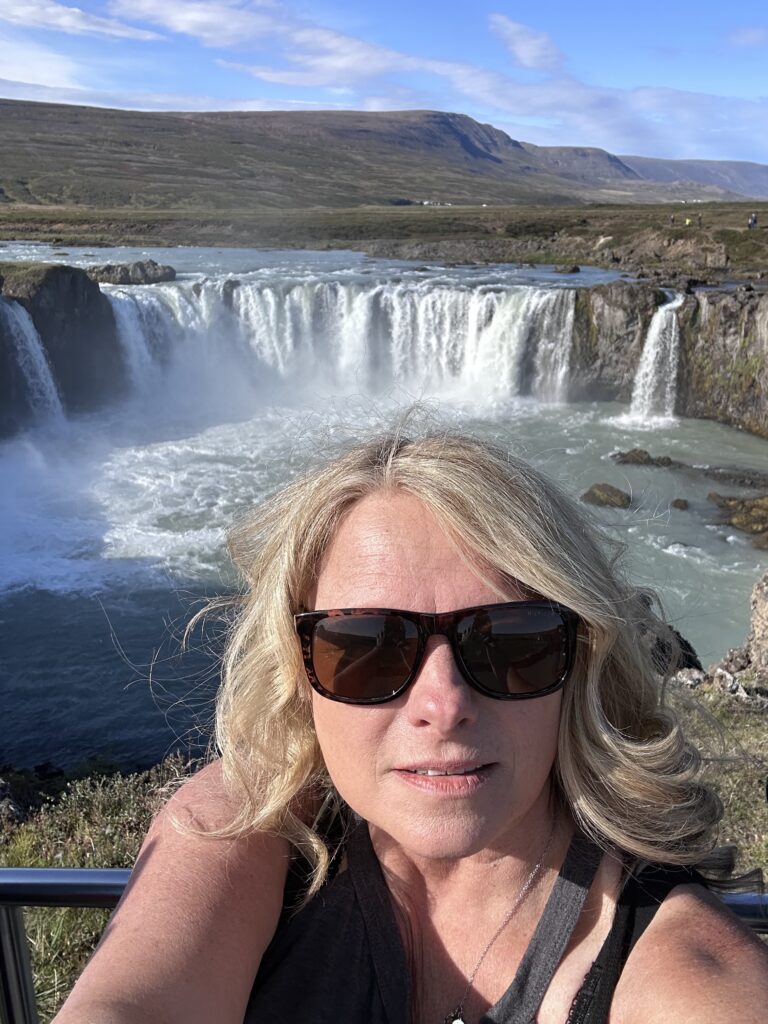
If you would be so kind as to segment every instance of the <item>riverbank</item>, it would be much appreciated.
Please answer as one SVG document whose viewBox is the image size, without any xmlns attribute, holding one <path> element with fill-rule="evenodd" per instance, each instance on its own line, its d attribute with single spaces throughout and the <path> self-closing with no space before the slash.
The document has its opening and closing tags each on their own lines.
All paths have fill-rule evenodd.
<svg viewBox="0 0 768 1024">
<path fill-rule="evenodd" d="M 323 249 L 359 249 L 375 256 L 464 264 L 515 262 L 595 265 L 672 280 L 687 275 L 716 284 L 734 280 L 765 281 L 768 273 L 768 206 L 758 203 L 681 203 L 657 205 L 497 206 L 312 208 L 308 209 L 216 210 L 200 208 L 148 210 L 14 205 L 0 206 L 0 261 L 3 241 L 24 239 L 64 246 L 216 246 Z M 747 230 L 747 217 L 757 211 L 759 228 Z"/>
</svg>

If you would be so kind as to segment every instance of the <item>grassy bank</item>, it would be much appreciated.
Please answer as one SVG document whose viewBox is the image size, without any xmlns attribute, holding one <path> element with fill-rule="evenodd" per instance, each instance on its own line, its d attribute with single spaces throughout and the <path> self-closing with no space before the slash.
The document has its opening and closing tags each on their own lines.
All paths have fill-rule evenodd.
<svg viewBox="0 0 768 1024">
<path fill-rule="evenodd" d="M 0 205 L 0 242 L 21 239 L 68 245 L 100 246 L 105 245 L 167 246 L 352 248 L 419 259 L 421 246 L 451 261 L 528 262 L 555 263 L 568 261 L 606 265 L 675 268 L 686 272 L 705 266 L 733 276 L 755 276 L 768 270 L 768 208 L 755 204 L 682 204 L 610 206 L 378 207 L 289 209 L 277 211 L 269 208 L 214 210 L 209 208 L 145 209 L 27 206 L 15 203 Z M 749 232 L 746 227 L 747 215 L 755 209 L 764 227 Z"/>
<path fill-rule="evenodd" d="M 129 867 L 133 862 L 150 819 L 163 798 L 162 792 L 186 771 L 181 761 L 172 758 L 150 771 L 131 775 L 94 776 L 70 783 L 58 798 L 51 798 L 22 824 L 0 823 L 0 866 Z M 764 795 L 768 743 L 765 712 L 726 695 L 719 689 L 708 687 L 696 691 L 696 698 L 705 714 L 692 705 L 687 691 L 672 696 L 708 756 L 705 773 L 722 795 L 727 812 L 721 831 L 721 842 L 739 845 L 739 871 L 758 866 L 768 871 L 768 809 Z M 108 916 L 107 911 L 30 909 L 26 915 L 42 1023 L 50 1020 L 65 997 L 98 938 Z"/>
</svg>

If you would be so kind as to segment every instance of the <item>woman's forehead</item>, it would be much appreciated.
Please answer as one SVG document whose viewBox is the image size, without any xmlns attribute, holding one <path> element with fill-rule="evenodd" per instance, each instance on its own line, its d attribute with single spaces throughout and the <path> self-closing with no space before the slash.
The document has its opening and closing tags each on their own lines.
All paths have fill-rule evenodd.
<svg viewBox="0 0 768 1024">
<path fill-rule="evenodd" d="M 315 598 L 316 607 L 388 606 L 430 611 L 481 604 L 516 596 L 493 574 L 463 554 L 434 514 L 418 498 L 399 492 L 384 491 L 368 496 L 354 506 L 340 526 L 327 551 L 320 570 Z"/>
</svg>

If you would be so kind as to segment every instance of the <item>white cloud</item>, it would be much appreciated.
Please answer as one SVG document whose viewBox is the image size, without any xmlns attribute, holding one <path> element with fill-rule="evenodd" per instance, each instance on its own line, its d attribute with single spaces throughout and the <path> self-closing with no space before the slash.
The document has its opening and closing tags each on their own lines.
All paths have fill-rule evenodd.
<svg viewBox="0 0 768 1024">
<path fill-rule="evenodd" d="M 0 78 L 0 97 L 11 99 L 152 112 L 173 111 L 257 111 L 330 108 L 336 108 L 340 105 L 308 100 L 282 99 L 271 100 L 245 99 L 228 99 L 190 94 L 144 94 L 103 91 L 84 87 L 75 87 L 38 85 Z"/>
<path fill-rule="evenodd" d="M 50 0 L 0 0 L 0 20 L 29 29 L 50 29 L 70 34 L 90 34 L 105 35 L 119 38 L 141 40 L 151 40 L 159 38 L 156 33 L 126 25 L 112 19 L 92 15 L 76 7 L 72 7 Z"/>
<path fill-rule="evenodd" d="M 729 36 L 729 40 L 732 45 L 743 47 L 760 47 L 768 45 L 768 27 L 764 26 L 754 26 L 752 27 L 746 27 L 733 31 Z"/>
<path fill-rule="evenodd" d="M 42 86 L 50 88 L 79 89 L 81 68 L 73 60 L 44 46 L 11 36 L 0 36 L 0 67 L 4 78 L 13 79 L 27 86 Z"/>
<path fill-rule="evenodd" d="M 564 56 L 547 34 L 530 28 L 501 14 L 490 14 L 489 21 L 491 28 L 504 42 L 520 67 L 538 70 L 555 70 L 564 63 Z"/>
<path fill-rule="evenodd" d="M 236 46 L 282 30 L 283 22 L 255 8 L 271 6 L 266 4 L 243 3 L 239 0 L 112 0 L 109 6 L 113 14 L 135 21 L 150 23 L 173 32 L 190 36 L 209 47 L 223 47 Z"/>
</svg>

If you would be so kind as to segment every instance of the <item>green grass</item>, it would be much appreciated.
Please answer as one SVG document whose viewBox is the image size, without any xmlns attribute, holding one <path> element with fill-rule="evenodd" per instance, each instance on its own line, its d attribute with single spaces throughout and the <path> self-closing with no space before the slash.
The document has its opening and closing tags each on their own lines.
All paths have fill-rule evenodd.
<svg viewBox="0 0 768 1024">
<path fill-rule="evenodd" d="M 94 776 L 70 782 L 57 799 L 49 798 L 20 825 L 0 822 L 0 866 L 57 867 L 131 867 L 153 815 L 163 799 L 162 791 L 185 773 L 185 767 L 179 757 L 172 757 L 150 771 L 129 775 Z M 35 979 L 40 1019 L 43 1024 L 55 1015 L 98 940 L 109 915 L 107 910 L 30 908 L 24 912 Z"/>
</svg>

